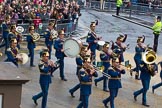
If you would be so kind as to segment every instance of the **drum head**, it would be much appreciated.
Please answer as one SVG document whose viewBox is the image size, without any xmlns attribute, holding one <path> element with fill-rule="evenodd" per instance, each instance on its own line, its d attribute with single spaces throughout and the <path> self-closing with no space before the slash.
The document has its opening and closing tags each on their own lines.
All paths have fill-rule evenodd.
<svg viewBox="0 0 162 108">
<path fill-rule="evenodd" d="M 65 55 L 72 58 L 77 56 L 80 52 L 80 50 L 82 43 L 81 45 L 81 40 L 71 39 L 66 39 L 63 45 Z"/>
<path fill-rule="evenodd" d="M 19 53 L 17 56 L 17 57 L 22 59 L 21 64 L 26 64 L 28 61 L 28 55 L 25 53 Z"/>
<path fill-rule="evenodd" d="M 97 44 L 103 46 L 105 43 L 105 41 L 100 41 L 96 42 L 99 43 Z"/>
</svg>

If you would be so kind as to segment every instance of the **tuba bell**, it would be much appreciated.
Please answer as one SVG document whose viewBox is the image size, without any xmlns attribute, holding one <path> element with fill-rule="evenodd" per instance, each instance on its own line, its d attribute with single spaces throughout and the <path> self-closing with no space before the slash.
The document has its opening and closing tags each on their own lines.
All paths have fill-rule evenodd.
<svg viewBox="0 0 162 108">
<path fill-rule="evenodd" d="M 151 64 L 155 63 L 155 61 L 157 57 L 156 53 L 154 53 L 156 52 L 151 49 L 147 49 L 143 54 L 142 57 L 143 61 L 147 64 Z"/>
<path fill-rule="evenodd" d="M 18 32 L 20 34 L 24 32 L 24 28 L 21 26 L 17 26 L 16 28 L 16 32 Z"/>
<path fill-rule="evenodd" d="M 39 33 L 36 33 L 36 32 L 30 35 L 32 36 L 34 42 L 39 40 L 40 38 L 40 37 Z"/>
</svg>

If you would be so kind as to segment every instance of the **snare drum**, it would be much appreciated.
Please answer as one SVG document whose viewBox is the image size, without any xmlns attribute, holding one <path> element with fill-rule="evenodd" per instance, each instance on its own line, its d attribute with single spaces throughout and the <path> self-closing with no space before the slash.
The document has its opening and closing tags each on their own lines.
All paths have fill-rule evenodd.
<svg viewBox="0 0 162 108">
<path fill-rule="evenodd" d="M 82 41 L 79 39 L 73 38 L 69 38 L 65 40 L 63 44 L 64 54 L 67 56 L 72 58 L 77 56 L 80 52 L 82 45 Z"/>
<path fill-rule="evenodd" d="M 97 50 L 102 51 L 102 48 L 105 43 L 105 41 L 98 41 L 97 43 L 98 47 L 97 45 Z"/>
</svg>

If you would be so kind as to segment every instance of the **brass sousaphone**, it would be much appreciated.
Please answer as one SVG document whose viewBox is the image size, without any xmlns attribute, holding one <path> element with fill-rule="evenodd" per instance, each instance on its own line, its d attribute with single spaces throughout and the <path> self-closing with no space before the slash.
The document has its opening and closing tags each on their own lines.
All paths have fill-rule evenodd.
<svg viewBox="0 0 162 108">
<path fill-rule="evenodd" d="M 142 57 L 143 61 L 147 64 L 148 73 L 149 72 L 151 76 L 153 76 L 157 73 L 155 73 L 156 69 L 156 67 L 151 65 L 151 64 L 155 63 L 155 62 L 157 58 L 156 52 L 154 51 L 152 50 L 154 49 L 147 49 L 145 53 L 144 53 Z"/>
<path fill-rule="evenodd" d="M 34 42 L 39 40 L 40 38 L 40 37 L 39 33 L 36 33 L 36 32 L 30 35 L 32 36 Z"/>
</svg>

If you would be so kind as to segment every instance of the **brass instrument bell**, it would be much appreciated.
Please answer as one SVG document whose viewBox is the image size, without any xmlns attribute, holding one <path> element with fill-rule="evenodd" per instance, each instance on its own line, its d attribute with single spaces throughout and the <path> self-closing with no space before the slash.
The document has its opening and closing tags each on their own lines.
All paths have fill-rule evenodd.
<svg viewBox="0 0 162 108">
<path fill-rule="evenodd" d="M 21 26 L 17 26 L 16 28 L 16 32 L 20 33 L 20 34 L 24 32 L 24 28 Z"/>
<path fill-rule="evenodd" d="M 146 64 L 150 64 L 155 63 L 155 61 L 157 57 L 156 53 L 152 48 L 148 48 L 143 54 L 142 58 L 143 60 Z"/>
</svg>

